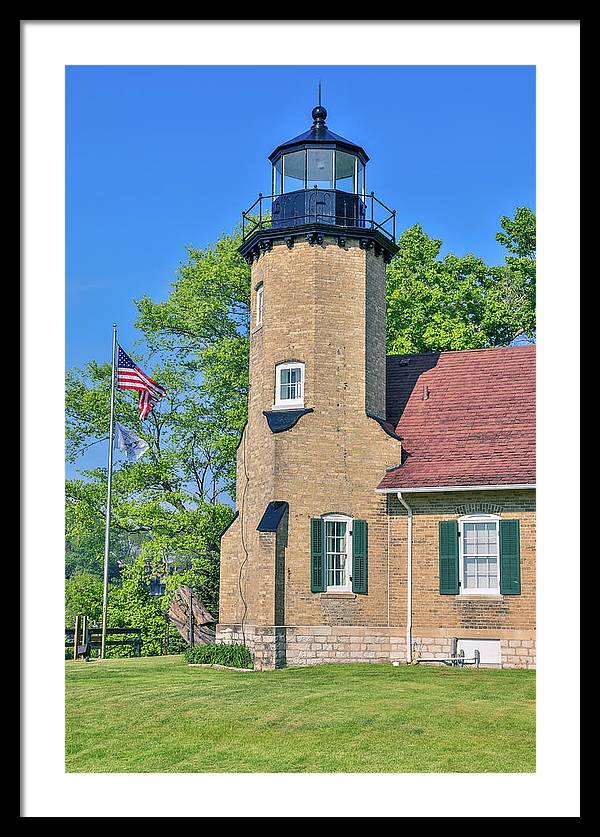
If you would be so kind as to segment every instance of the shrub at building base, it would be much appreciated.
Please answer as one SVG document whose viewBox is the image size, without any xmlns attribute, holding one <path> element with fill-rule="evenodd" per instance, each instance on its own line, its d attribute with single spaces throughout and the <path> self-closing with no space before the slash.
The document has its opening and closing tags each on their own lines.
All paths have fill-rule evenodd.
<svg viewBox="0 0 600 837">
<path fill-rule="evenodd" d="M 252 655 L 248 648 L 241 644 L 216 644 L 212 644 L 198 645 L 187 649 L 184 654 L 184 658 L 188 663 L 195 664 L 214 664 L 237 668 L 253 668 L 253 660 Z"/>
</svg>

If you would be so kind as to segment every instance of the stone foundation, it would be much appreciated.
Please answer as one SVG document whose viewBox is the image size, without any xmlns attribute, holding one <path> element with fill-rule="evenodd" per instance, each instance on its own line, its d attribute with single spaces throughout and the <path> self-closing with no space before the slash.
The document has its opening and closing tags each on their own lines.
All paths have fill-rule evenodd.
<svg viewBox="0 0 600 837">
<path fill-rule="evenodd" d="M 286 655 L 287 665 L 298 666 L 318 664 L 322 663 L 379 662 L 406 661 L 406 643 L 403 629 L 356 626 L 337 626 L 295 626 L 287 629 Z"/>
<path fill-rule="evenodd" d="M 536 669 L 536 644 L 534 635 L 523 632 L 525 639 L 517 633 L 516 637 L 491 635 L 488 640 L 497 640 L 500 645 L 500 663 L 481 663 L 481 668 L 519 668 Z M 452 637 L 448 635 L 430 636 L 413 635 L 413 659 L 425 658 L 442 661 L 451 655 Z M 476 643 L 478 637 L 470 636 L 463 633 L 463 637 Z"/>
<path fill-rule="evenodd" d="M 216 642 L 227 644 L 245 644 L 250 650 L 254 659 L 254 669 L 261 670 L 277 668 L 285 665 L 285 654 L 281 651 L 285 652 L 285 639 L 281 642 L 281 631 L 273 626 L 261 627 L 245 625 L 226 625 L 218 624 L 216 631 Z"/>
<path fill-rule="evenodd" d="M 404 628 L 353 626 L 263 626 L 218 624 L 215 641 L 225 643 L 245 643 L 253 654 L 255 669 L 265 670 L 289 666 L 302 666 L 330 663 L 382 662 L 387 663 L 406 662 L 406 644 Z M 482 667 L 509 668 L 535 668 L 535 638 L 516 638 L 492 636 L 500 643 L 501 662 L 497 664 L 482 663 Z M 441 660 L 450 657 L 452 636 L 413 636 L 413 656 Z"/>
<path fill-rule="evenodd" d="M 403 628 L 351 626 L 288 626 L 281 628 L 274 626 L 244 626 L 243 633 L 241 626 L 218 624 L 215 641 L 227 643 L 242 643 L 244 639 L 254 656 L 255 669 L 268 669 L 285 666 L 302 666 L 328 663 L 381 662 L 406 661 L 406 646 Z"/>
<path fill-rule="evenodd" d="M 501 639 L 502 668 L 536 668 L 536 643 L 534 637 L 529 639 Z"/>
</svg>

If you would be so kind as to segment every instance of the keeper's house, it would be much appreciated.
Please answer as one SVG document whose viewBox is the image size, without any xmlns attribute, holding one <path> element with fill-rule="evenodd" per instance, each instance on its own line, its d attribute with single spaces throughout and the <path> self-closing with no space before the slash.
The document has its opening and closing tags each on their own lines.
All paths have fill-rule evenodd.
<svg viewBox="0 0 600 837">
<path fill-rule="evenodd" d="M 535 667 L 535 348 L 521 347 L 385 357 L 386 264 L 395 253 L 395 214 L 365 189 L 366 151 L 328 130 L 325 108 L 315 107 L 312 128 L 272 152 L 273 196 L 261 197 L 246 216 L 242 252 L 252 266 L 249 417 L 237 453 L 237 516 L 222 537 L 219 642 L 245 641 L 253 651 L 257 668 L 353 661 L 410 661 L 417 658 L 448 657 L 454 639 L 469 658 L 477 647 L 484 665 Z"/>
</svg>

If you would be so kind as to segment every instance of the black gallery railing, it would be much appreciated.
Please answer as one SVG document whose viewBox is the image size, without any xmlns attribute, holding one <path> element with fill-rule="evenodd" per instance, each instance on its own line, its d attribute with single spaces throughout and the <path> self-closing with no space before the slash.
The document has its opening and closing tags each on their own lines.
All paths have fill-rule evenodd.
<svg viewBox="0 0 600 837">
<path fill-rule="evenodd" d="M 313 224 L 329 224 L 336 227 L 373 230 L 379 232 L 395 244 L 396 212 L 388 207 L 372 193 L 365 195 L 359 195 L 332 189 L 320 189 L 316 187 L 311 189 L 266 196 L 261 193 L 251 207 L 242 214 L 242 236 L 244 242 L 258 230 L 272 229 L 273 230 Z"/>
</svg>

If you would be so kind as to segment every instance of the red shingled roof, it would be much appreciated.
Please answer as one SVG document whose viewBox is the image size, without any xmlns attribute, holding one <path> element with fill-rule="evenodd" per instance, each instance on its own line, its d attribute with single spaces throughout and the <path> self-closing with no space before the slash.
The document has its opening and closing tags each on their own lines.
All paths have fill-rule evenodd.
<svg viewBox="0 0 600 837">
<path fill-rule="evenodd" d="M 387 418 L 402 440 L 402 464 L 388 471 L 377 488 L 384 489 L 482 485 L 535 484 L 535 345 L 505 348 L 395 356 L 387 357 Z"/>
</svg>

